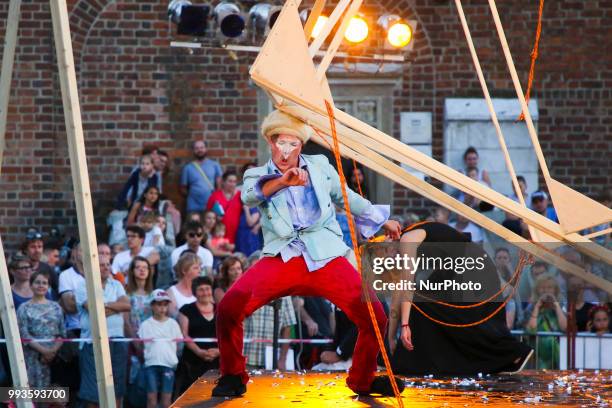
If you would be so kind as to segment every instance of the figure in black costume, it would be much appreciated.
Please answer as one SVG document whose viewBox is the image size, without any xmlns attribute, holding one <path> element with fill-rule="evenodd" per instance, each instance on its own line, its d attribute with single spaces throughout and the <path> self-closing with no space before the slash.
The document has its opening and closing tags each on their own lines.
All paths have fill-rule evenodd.
<svg viewBox="0 0 612 408">
<path fill-rule="evenodd" d="M 401 305 L 401 335 L 393 354 L 392 363 L 394 372 L 406 375 L 474 375 L 481 373 L 516 372 L 522 369 L 532 353 L 531 348 L 513 338 L 505 323 L 504 307 L 491 318 L 478 325 L 467 327 L 450 327 L 434 322 L 415 309 L 411 314 L 412 302 L 403 301 Z M 412 243 L 413 256 L 455 258 L 459 256 L 482 257 L 485 261 L 483 270 L 459 275 L 453 271 L 434 269 L 427 279 L 431 282 L 442 282 L 447 278 L 462 281 L 476 280 L 482 284 L 482 290 L 468 295 L 474 295 L 470 302 L 466 302 L 466 293 L 436 292 L 434 297 L 452 304 L 472 304 L 490 297 L 499 291 L 500 285 L 494 264 L 480 245 L 469 243 L 470 237 L 445 224 L 433 222 L 416 224 L 402 235 L 401 242 Z M 427 300 L 416 291 L 413 303 L 435 320 L 455 324 L 466 324 L 478 321 L 493 313 L 500 304 L 501 298 L 474 308 L 458 309 Z M 389 327 L 391 350 L 395 345 L 395 337 L 398 319 L 396 314 Z M 428 293 L 421 290 L 420 294 L 434 296 L 434 292 Z M 443 243 L 466 243 L 456 245 Z"/>
</svg>

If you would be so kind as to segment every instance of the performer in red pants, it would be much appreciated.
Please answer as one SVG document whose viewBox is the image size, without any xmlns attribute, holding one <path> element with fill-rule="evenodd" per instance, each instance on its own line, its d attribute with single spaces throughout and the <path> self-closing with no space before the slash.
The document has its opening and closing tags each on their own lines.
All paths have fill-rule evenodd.
<svg viewBox="0 0 612 408">
<path fill-rule="evenodd" d="M 341 230 L 335 218 L 335 205 L 344 206 L 339 176 L 325 156 L 300 155 L 302 147 L 313 131 L 308 125 L 279 111 L 274 111 L 264 121 L 261 132 L 271 147 L 272 159 L 265 165 L 245 172 L 242 199 L 246 205 L 259 207 L 264 238 L 263 257 L 235 282 L 222 299 L 217 310 L 217 335 L 219 344 L 221 377 L 213 390 L 213 396 L 237 396 L 245 393 L 248 377 L 245 358 L 242 354 L 243 342 L 243 320 L 260 307 L 279 297 L 290 295 L 317 296 L 325 297 L 341 308 L 357 326 L 359 331 L 347 384 L 355 393 L 393 395 L 392 384 L 387 376 L 375 376 L 379 349 L 374 330 L 363 295 L 360 275 L 344 256 L 351 252 L 343 242 Z M 394 239 L 399 238 L 400 224 L 389 220 L 389 206 L 375 206 L 349 189 L 348 199 L 359 231 L 366 238 L 382 228 Z M 381 333 L 385 333 L 387 320 L 382 307 L 371 291 L 372 304 Z M 393 378 L 401 392 L 404 386 L 400 379 Z"/>
</svg>

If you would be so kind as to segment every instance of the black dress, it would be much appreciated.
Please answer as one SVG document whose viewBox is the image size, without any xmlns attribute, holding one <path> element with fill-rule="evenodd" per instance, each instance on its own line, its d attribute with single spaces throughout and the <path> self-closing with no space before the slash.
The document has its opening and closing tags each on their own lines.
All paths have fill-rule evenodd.
<svg viewBox="0 0 612 408">
<path fill-rule="evenodd" d="M 395 352 L 392 357 L 393 370 L 397 373 L 407 375 L 476 375 L 480 373 L 495 373 L 512 369 L 514 360 L 527 355 L 530 348 L 513 338 L 506 325 L 504 307 L 489 320 L 478 325 L 469 327 L 450 327 L 434 322 L 417 310 L 415 305 L 433 318 L 443 322 L 455 324 L 465 324 L 478 321 L 494 312 L 502 299 L 498 298 L 475 308 L 461 309 L 454 308 L 429 301 L 415 292 L 414 301 L 409 320 L 412 336 L 413 351 L 408 351 L 399 339 Z M 429 281 L 439 282 L 449 279 L 480 282 L 482 286 L 482 291 L 469 293 L 471 301 L 466 301 L 466 292 L 447 292 L 442 296 L 439 290 L 434 293 L 441 301 L 441 297 L 448 303 L 457 304 L 471 304 L 487 299 L 499 291 L 500 285 L 495 266 L 484 250 L 478 245 L 469 242 L 469 237 L 445 224 L 429 222 L 415 226 L 414 230 L 423 229 L 427 234 L 423 243 L 419 245 L 416 256 L 441 257 L 455 258 L 459 256 L 482 257 L 484 261 L 484 270 L 468 272 L 459 275 L 449 270 L 434 270 L 429 277 Z M 420 290 L 421 294 L 433 296 L 434 292 L 429 293 Z M 447 245 L 442 243 L 464 243 Z"/>
<path fill-rule="evenodd" d="M 219 367 L 219 358 L 212 361 L 204 361 L 192 352 L 189 348 L 185 346 L 176 371 L 174 391 L 174 397 L 176 398 L 182 394 L 202 375 L 207 371 L 211 369 L 215 369 Z M 199 312 L 195 302 L 183 306 L 179 311 L 189 319 L 188 332 L 189 337 L 194 338 L 212 338 L 216 337 L 216 315 L 209 321 Z M 217 342 L 207 343 L 195 343 L 201 349 L 218 348 Z"/>
</svg>

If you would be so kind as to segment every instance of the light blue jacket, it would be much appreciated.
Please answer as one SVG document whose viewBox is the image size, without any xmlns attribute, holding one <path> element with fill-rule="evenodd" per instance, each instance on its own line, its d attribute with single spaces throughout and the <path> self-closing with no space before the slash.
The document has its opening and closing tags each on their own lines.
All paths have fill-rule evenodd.
<svg viewBox="0 0 612 408">
<path fill-rule="evenodd" d="M 241 196 L 244 204 L 250 207 L 258 206 L 261 215 L 261 222 L 264 241 L 263 256 L 276 256 L 286 246 L 297 238 L 303 242 L 311 258 L 316 261 L 345 255 L 349 249 L 344 242 L 341 229 L 335 217 L 335 204 L 343 208 L 344 204 L 339 176 L 334 167 L 330 165 L 328 159 L 322 155 L 301 155 L 308 167 L 309 174 L 321 211 L 320 218 L 308 228 L 298 231 L 294 229 L 285 196 L 281 190 L 266 200 L 262 200 L 256 187 L 257 183 L 262 176 L 275 174 L 273 167 L 269 164 L 250 169 L 244 175 L 244 183 Z M 347 188 L 350 207 L 353 214 L 359 216 L 371 208 L 371 203 L 353 191 Z"/>
</svg>

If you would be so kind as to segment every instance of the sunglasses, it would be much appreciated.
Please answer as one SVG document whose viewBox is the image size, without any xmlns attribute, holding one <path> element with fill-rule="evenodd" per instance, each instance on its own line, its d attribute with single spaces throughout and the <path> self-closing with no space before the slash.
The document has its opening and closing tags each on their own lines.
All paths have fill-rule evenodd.
<svg viewBox="0 0 612 408">
<path fill-rule="evenodd" d="M 193 238 L 197 237 L 200 238 L 204 235 L 203 234 L 202 232 L 199 233 L 192 232 L 188 233 L 188 235 L 189 238 Z"/>
<path fill-rule="evenodd" d="M 21 266 L 13 268 L 16 270 L 27 270 L 32 269 L 32 266 L 30 265 L 26 265 L 28 266 Z"/>
</svg>

